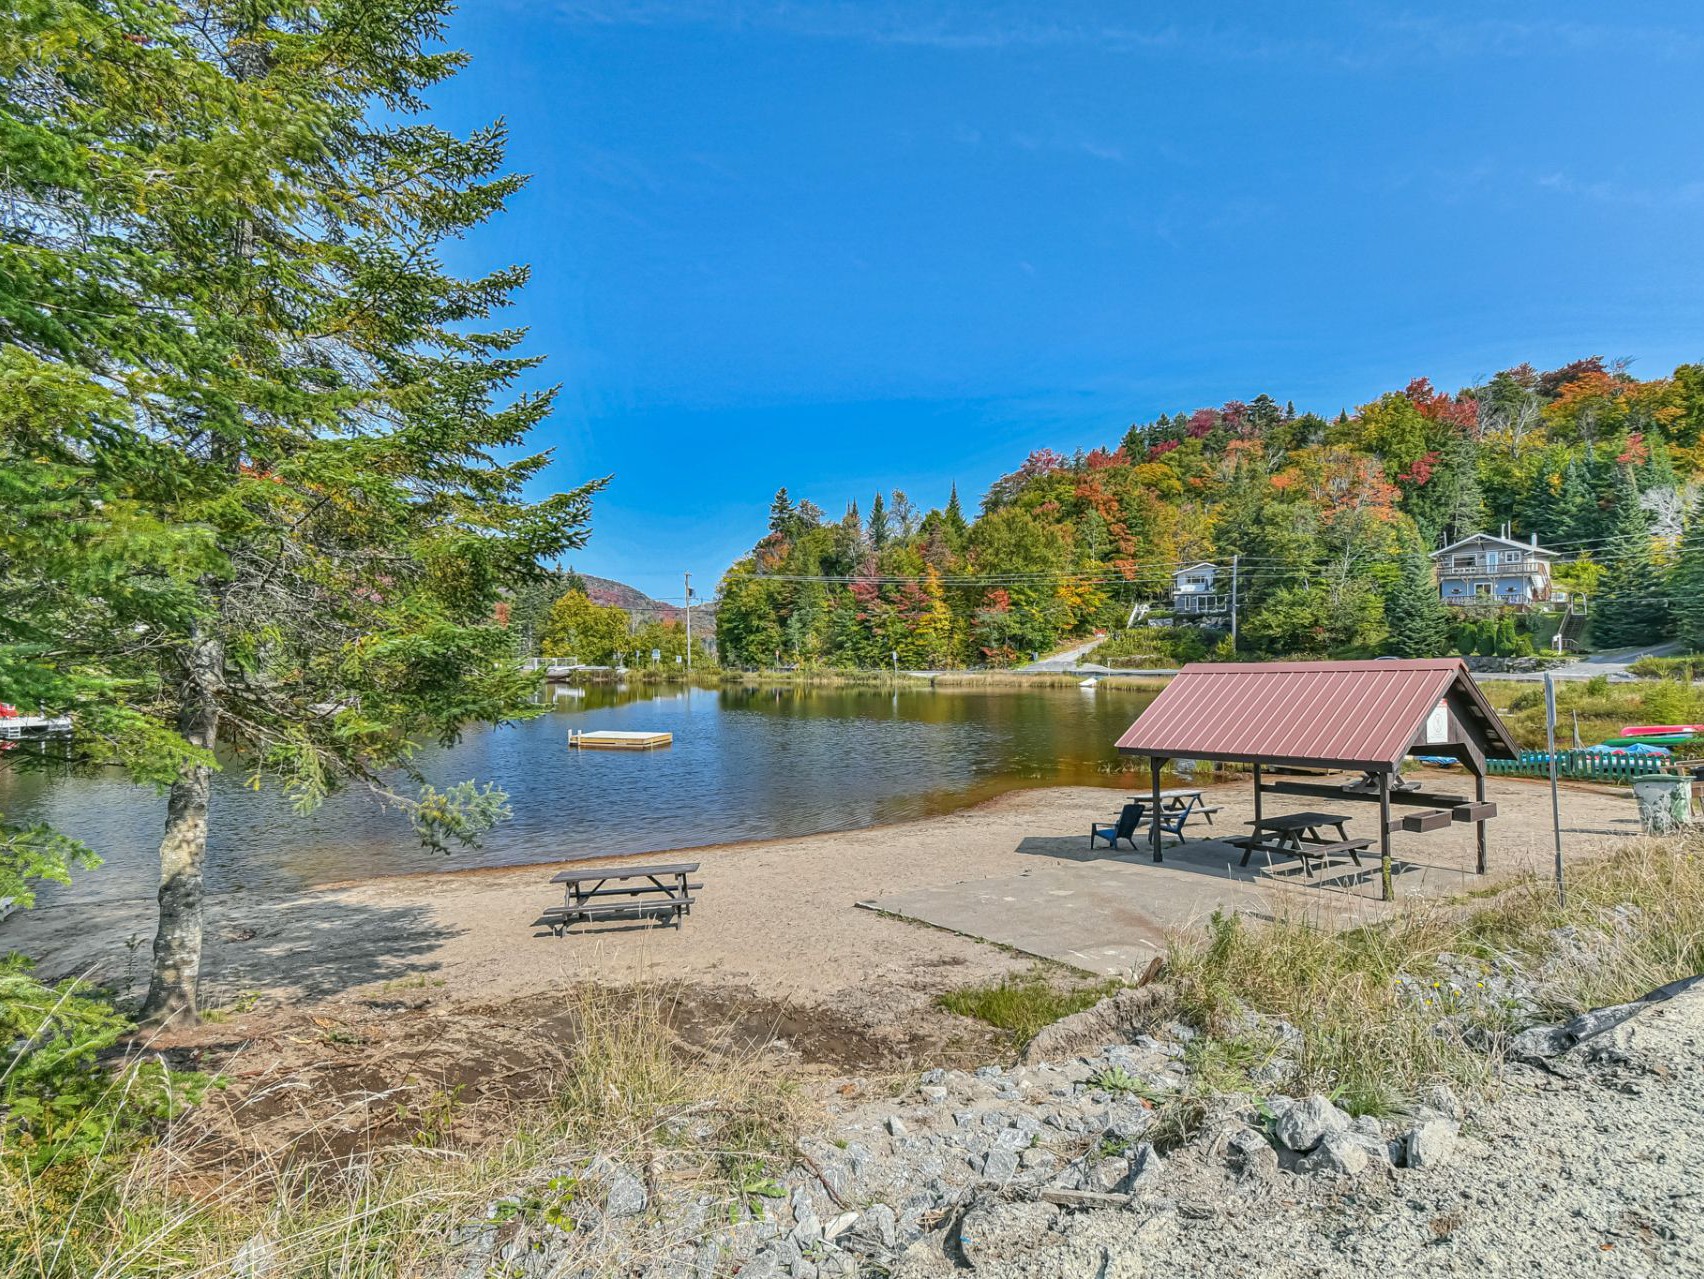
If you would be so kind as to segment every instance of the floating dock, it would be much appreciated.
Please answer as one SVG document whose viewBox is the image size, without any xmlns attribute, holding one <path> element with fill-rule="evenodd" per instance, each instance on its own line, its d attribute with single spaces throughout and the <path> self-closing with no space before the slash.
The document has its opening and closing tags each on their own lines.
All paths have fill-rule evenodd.
<svg viewBox="0 0 1704 1279">
<path fill-rule="evenodd" d="M 649 750 L 672 745 L 672 732 L 655 732 L 604 730 L 577 732 L 570 730 L 568 746 L 584 749 L 619 750 Z"/>
</svg>

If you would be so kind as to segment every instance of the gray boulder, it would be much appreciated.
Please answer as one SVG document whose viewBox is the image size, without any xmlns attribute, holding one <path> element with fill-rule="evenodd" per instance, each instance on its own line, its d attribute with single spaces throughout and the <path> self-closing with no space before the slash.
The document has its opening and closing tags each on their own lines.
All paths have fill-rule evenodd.
<svg viewBox="0 0 1704 1279">
<path fill-rule="evenodd" d="M 1353 1176 L 1365 1171 L 1372 1159 L 1365 1137 L 1345 1130 L 1327 1134 L 1313 1151 L 1302 1157 L 1297 1163 L 1297 1172 L 1337 1176 Z"/>
<path fill-rule="evenodd" d="M 1340 1110 L 1321 1094 L 1314 1094 L 1284 1108 L 1276 1120 L 1273 1133 L 1286 1148 L 1302 1155 L 1315 1149 L 1328 1134 L 1344 1131 L 1351 1125 L 1350 1117 Z"/>
<path fill-rule="evenodd" d="M 1459 1130 L 1455 1122 L 1445 1119 L 1432 1119 L 1418 1125 L 1407 1133 L 1404 1143 L 1405 1162 L 1408 1167 L 1418 1169 L 1436 1168 L 1447 1162 L 1455 1150 Z"/>
</svg>

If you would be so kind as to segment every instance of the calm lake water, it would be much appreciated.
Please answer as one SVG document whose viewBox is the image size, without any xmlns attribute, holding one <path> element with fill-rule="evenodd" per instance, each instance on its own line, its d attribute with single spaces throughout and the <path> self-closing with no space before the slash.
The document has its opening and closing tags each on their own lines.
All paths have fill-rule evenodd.
<svg viewBox="0 0 1704 1279">
<path fill-rule="evenodd" d="M 354 790 L 334 797 L 311 818 L 297 818 L 275 794 L 249 792 L 233 773 L 216 777 L 208 876 L 210 890 L 278 889 L 366 876 L 553 861 L 857 828 L 946 812 L 1015 788 L 1064 784 L 1129 786 L 1112 744 L 1152 697 L 1154 691 L 1103 686 L 1091 691 L 1074 688 L 895 692 L 876 689 L 559 689 L 550 713 L 517 726 L 471 732 L 457 747 L 428 754 L 423 769 L 439 785 L 472 777 L 507 789 L 515 816 L 474 849 L 438 855 L 421 848 L 405 820 Z M 42 902 L 153 896 L 164 800 L 114 777 L 48 779 L 0 770 L 0 809 L 14 819 L 40 819 L 95 846 L 106 863 L 67 888 L 47 886 Z M 669 730 L 673 746 L 652 752 L 578 751 L 566 746 L 569 729 Z"/>
</svg>

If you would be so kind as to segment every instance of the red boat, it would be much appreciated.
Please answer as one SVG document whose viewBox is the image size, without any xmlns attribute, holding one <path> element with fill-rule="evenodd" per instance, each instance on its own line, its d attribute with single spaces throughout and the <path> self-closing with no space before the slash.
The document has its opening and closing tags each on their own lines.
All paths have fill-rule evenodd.
<svg viewBox="0 0 1704 1279">
<path fill-rule="evenodd" d="M 1619 735 L 1624 737 L 1661 736 L 1704 733 L 1704 724 L 1684 724 L 1682 725 L 1659 725 L 1625 726 L 1621 729 Z"/>
</svg>

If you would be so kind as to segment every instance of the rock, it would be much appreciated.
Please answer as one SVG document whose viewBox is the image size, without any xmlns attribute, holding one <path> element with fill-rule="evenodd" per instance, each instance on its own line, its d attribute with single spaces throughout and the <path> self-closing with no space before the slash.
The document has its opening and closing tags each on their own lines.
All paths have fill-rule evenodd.
<svg viewBox="0 0 1704 1279">
<path fill-rule="evenodd" d="M 959 1227 L 958 1241 L 964 1257 L 980 1270 L 995 1262 L 1006 1262 L 1019 1255 L 1033 1251 L 1047 1242 L 1059 1211 L 1051 1205 L 1038 1202 L 1008 1202 L 985 1200 L 975 1204 L 965 1215 Z"/>
<path fill-rule="evenodd" d="M 1003 1184 L 1016 1175 L 1019 1169 L 1019 1160 L 1015 1151 L 997 1148 L 988 1152 L 981 1161 L 980 1171 L 986 1179 Z"/>
<path fill-rule="evenodd" d="M 860 1251 L 884 1256 L 891 1253 L 897 1245 L 898 1235 L 898 1221 L 894 1210 L 886 1204 L 875 1204 L 862 1214 L 848 1237 L 848 1244 Z"/>
<path fill-rule="evenodd" d="M 1127 1191 L 1134 1192 L 1144 1183 L 1158 1175 L 1164 1161 L 1152 1143 L 1142 1142 L 1135 1148 L 1128 1160 L 1128 1170 L 1125 1180 L 1120 1188 Z"/>
<path fill-rule="evenodd" d="M 920 1085 L 939 1085 L 945 1082 L 947 1073 L 943 1068 L 934 1068 L 924 1072 L 920 1077 Z"/>
<path fill-rule="evenodd" d="M 1052 1153 L 1039 1147 L 1032 1147 L 1021 1152 L 1019 1156 L 1020 1165 L 1023 1169 L 1028 1170 L 1050 1167 L 1056 1161 Z"/>
<path fill-rule="evenodd" d="M 1404 1143 L 1405 1164 L 1410 1168 L 1421 1169 L 1435 1168 L 1448 1161 L 1456 1146 L 1459 1127 L 1452 1121 L 1444 1119 L 1433 1119 L 1418 1125 L 1407 1133 Z"/>
<path fill-rule="evenodd" d="M 1024 1064 L 1064 1059 L 1096 1051 L 1104 1045 L 1132 1042 L 1153 1014 L 1170 996 L 1162 986 L 1151 985 L 1137 989 L 1119 991 L 1088 1009 L 1065 1018 L 1045 1028 L 1030 1042 L 1023 1056 Z"/>
<path fill-rule="evenodd" d="M 1448 1085 L 1440 1082 L 1427 1085 L 1421 1089 L 1418 1100 L 1421 1106 L 1449 1119 L 1459 1120 L 1463 1114 L 1461 1105 L 1453 1091 Z"/>
<path fill-rule="evenodd" d="M 846 1232 L 859 1220 L 860 1214 L 856 1212 L 845 1212 L 829 1221 L 822 1229 L 822 1239 L 829 1241 L 833 1241 Z"/>
<path fill-rule="evenodd" d="M 784 1273 L 790 1273 L 790 1267 L 784 1267 L 775 1253 L 766 1249 L 757 1253 L 739 1272 L 741 1279 L 780 1279 Z"/>
<path fill-rule="evenodd" d="M 629 1170 L 616 1165 L 611 1168 L 606 1180 L 606 1195 L 604 1211 L 608 1217 L 617 1218 L 641 1215 L 648 1207 L 649 1197 L 643 1182 Z"/>
<path fill-rule="evenodd" d="M 937 1085 L 923 1085 L 918 1090 L 919 1095 L 922 1100 L 930 1104 L 942 1104 L 947 1100 L 948 1090 L 944 1087 Z"/>
<path fill-rule="evenodd" d="M 1354 1176 L 1364 1171 L 1372 1159 L 1363 1137 L 1346 1130 L 1327 1134 L 1315 1149 L 1297 1162 L 1297 1172 L 1338 1176 Z"/>
<path fill-rule="evenodd" d="M 1276 1176 L 1279 1170 L 1279 1159 L 1276 1151 L 1263 1133 L 1256 1129 L 1245 1126 L 1231 1133 L 1226 1142 L 1227 1155 L 1232 1167 L 1246 1178 L 1268 1180 Z"/>
<path fill-rule="evenodd" d="M 1138 1103 L 1118 1103 L 1107 1111 L 1105 1132 L 1120 1140 L 1128 1142 L 1137 1140 L 1146 1132 L 1151 1123 L 1151 1112 Z"/>
<path fill-rule="evenodd" d="M 1298 1153 L 1306 1153 L 1316 1148 L 1326 1135 L 1348 1129 L 1350 1118 L 1322 1095 L 1314 1094 L 1287 1107 L 1278 1117 L 1274 1127 L 1274 1134 L 1285 1147 Z"/>
<path fill-rule="evenodd" d="M 905 1136 L 909 1130 L 899 1116 L 893 1115 L 888 1118 L 886 1127 L 890 1135 L 896 1137 Z"/>
</svg>

